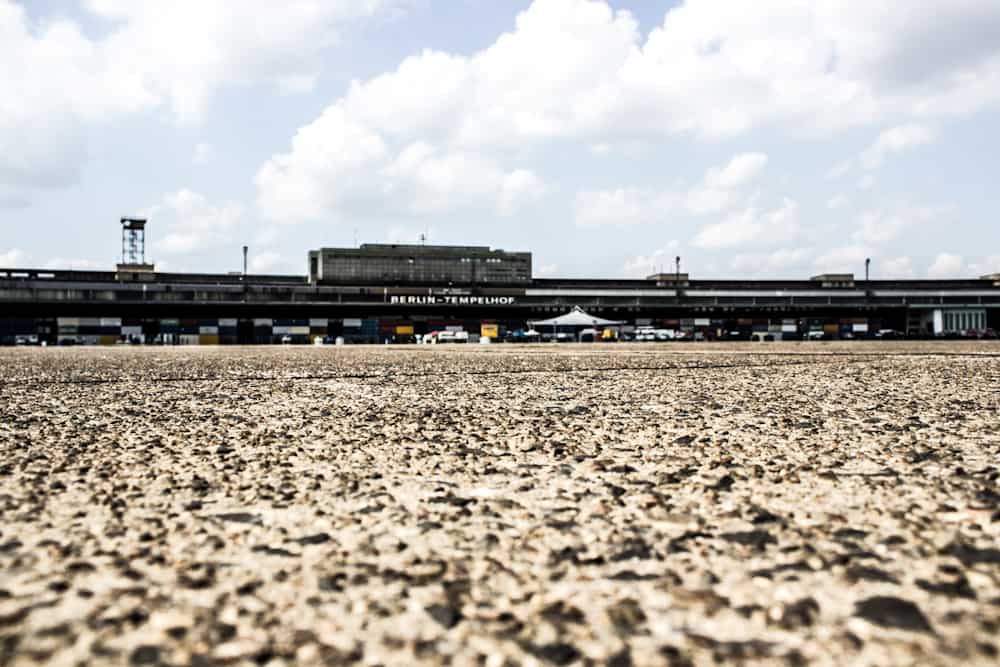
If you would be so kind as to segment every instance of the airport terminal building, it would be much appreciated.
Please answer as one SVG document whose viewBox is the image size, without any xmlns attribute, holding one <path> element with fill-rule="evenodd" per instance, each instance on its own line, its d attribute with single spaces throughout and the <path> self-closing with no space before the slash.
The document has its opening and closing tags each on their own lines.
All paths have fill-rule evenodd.
<svg viewBox="0 0 1000 667">
<path fill-rule="evenodd" d="M 114 344 L 122 341 L 171 344 L 262 344 L 342 338 L 347 342 L 408 342 L 433 331 L 452 330 L 503 338 L 530 327 L 530 323 L 579 307 L 599 317 L 624 322 L 623 333 L 644 325 L 697 334 L 698 338 L 731 340 L 871 337 L 884 330 L 913 337 L 984 335 L 1000 328 L 1000 274 L 960 280 L 859 280 L 849 273 L 792 280 L 699 280 L 682 273 L 653 274 L 645 279 L 538 279 L 531 274 L 531 254 L 471 246 L 365 244 L 355 248 L 322 248 L 308 253 L 308 275 L 186 274 L 158 272 L 123 241 L 123 261 L 112 272 L 0 268 L 0 344 L 43 342 L 50 344 Z"/>
<path fill-rule="evenodd" d="M 429 285 L 467 284 L 472 285 L 527 285 L 532 277 L 531 253 L 496 250 L 481 246 L 440 246 L 389 244 L 363 244 L 358 248 L 323 248 L 309 253 L 309 280 L 314 284 L 388 284 L 399 283 Z"/>
</svg>

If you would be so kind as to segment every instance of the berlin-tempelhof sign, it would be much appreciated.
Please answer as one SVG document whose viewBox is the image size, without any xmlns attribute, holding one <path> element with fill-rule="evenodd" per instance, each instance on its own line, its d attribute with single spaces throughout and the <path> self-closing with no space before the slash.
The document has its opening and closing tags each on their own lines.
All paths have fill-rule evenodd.
<svg viewBox="0 0 1000 667">
<path fill-rule="evenodd" d="M 514 304 L 516 298 L 512 296 L 487 296 L 449 295 L 427 295 L 423 296 L 390 296 L 388 303 L 399 305 L 467 305 L 471 306 L 508 305 Z"/>
</svg>

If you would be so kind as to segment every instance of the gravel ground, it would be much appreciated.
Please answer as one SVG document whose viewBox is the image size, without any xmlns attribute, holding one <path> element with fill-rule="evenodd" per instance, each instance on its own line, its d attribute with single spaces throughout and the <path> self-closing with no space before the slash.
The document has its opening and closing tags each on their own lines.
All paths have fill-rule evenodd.
<svg viewBox="0 0 1000 667">
<path fill-rule="evenodd" d="M 283 348 L 67 349 L 0 350 L 0 664 L 209 664 L 704 665 L 724 661 L 760 664 L 998 664 L 1000 660 L 1000 344 L 806 344 Z"/>
</svg>

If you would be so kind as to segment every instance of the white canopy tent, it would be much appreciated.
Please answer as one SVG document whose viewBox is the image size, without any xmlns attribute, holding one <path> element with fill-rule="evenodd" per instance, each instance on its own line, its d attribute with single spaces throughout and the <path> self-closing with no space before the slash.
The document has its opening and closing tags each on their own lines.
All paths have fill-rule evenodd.
<svg viewBox="0 0 1000 667">
<path fill-rule="evenodd" d="M 558 327 L 601 327 L 616 326 L 624 324 L 624 322 L 606 319 L 591 315 L 578 306 L 576 306 L 569 312 L 564 314 L 550 319 L 530 321 L 529 324 L 532 328 L 543 327 L 551 327 L 554 334 Z"/>
</svg>

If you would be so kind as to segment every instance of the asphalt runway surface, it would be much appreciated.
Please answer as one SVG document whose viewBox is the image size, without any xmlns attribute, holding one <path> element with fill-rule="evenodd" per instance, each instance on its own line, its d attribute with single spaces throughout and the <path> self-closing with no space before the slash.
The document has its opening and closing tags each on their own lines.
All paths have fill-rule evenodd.
<svg viewBox="0 0 1000 667">
<path fill-rule="evenodd" d="M 96 664 L 624 665 L 799 664 L 999 664 L 1000 656 L 1000 344 L 990 342 L 808 344 L 636 344 L 359 347 L 0 349 L 0 664 Z"/>
</svg>

